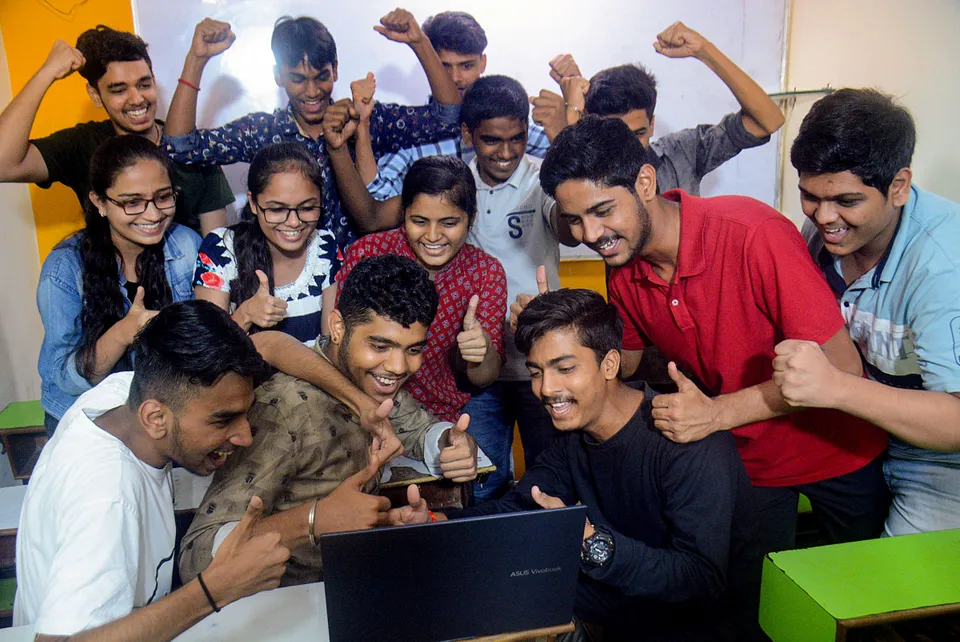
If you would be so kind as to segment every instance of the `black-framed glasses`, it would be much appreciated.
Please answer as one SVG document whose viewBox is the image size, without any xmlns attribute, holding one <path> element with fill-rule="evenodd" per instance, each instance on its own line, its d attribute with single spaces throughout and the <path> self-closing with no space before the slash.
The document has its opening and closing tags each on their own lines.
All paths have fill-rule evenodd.
<svg viewBox="0 0 960 642">
<path fill-rule="evenodd" d="M 254 201 L 258 209 L 263 213 L 265 221 L 269 224 L 274 225 L 278 225 L 285 222 L 291 212 L 295 213 L 299 221 L 303 223 L 311 223 L 319 220 L 323 208 L 319 205 L 315 205 L 292 207 L 281 206 L 267 207 L 262 207 L 258 202 Z"/>
<path fill-rule="evenodd" d="M 177 196 L 176 191 L 171 191 L 156 195 L 151 199 L 136 198 L 125 201 L 119 201 L 105 195 L 106 200 L 123 209 L 125 214 L 131 216 L 139 215 L 145 212 L 149 204 L 154 204 L 157 209 L 163 211 L 174 209 L 176 204 Z"/>
</svg>

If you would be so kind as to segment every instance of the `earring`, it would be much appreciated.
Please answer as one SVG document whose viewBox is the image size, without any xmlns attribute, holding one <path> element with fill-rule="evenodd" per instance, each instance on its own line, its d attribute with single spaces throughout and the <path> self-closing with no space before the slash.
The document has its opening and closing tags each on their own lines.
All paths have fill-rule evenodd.
<svg viewBox="0 0 960 642">
<path fill-rule="evenodd" d="M 106 215 L 105 210 L 99 210 L 99 213 L 101 217 L 106 217 Z"/>
</svg>

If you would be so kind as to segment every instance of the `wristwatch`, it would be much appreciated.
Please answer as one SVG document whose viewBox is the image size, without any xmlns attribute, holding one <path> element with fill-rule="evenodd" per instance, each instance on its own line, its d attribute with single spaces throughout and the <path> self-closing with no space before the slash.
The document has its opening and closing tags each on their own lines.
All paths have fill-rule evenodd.
<svg viewBox="0 0 960 642">
<path fill-rule="evenodd" d="M 602 567 L 607 564 L 614 554 L 615 544 L 612 535 L 601 526 L 596 526 L 594 533 L 583 541 L 581 556 L 582 562 L 589 568 L 597 568 Z"/>
</svg>

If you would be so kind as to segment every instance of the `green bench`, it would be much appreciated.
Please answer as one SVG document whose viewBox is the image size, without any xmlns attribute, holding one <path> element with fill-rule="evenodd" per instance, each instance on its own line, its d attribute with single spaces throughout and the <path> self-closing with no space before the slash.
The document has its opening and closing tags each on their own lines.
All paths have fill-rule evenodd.
<svg viewBox="0 0 960 642">
<path fill-rule="evenodd" d="M 39 401 L 12 402 L 0 412 L 0 437 L 4 450 L 8 457 L 14 478 L 20 480 L 29 479 L 40 451 L 47 440 L 44 424 L 44 411 Z"/>
<path fill-rule="evenodd" d="M 864 628 L 960 613 L 960 529 L 773 553 L 764 560 L 760 610 L 760 626 L 774 642 L 844 642 L 855 639 Z"/>
</svg>

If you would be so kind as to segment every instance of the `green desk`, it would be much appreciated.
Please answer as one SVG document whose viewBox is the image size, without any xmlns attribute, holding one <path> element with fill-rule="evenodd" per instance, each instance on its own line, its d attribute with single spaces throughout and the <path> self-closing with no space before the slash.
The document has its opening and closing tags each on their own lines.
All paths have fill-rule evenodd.
<svg viewBox="0 0 960 642">
<path fill-rule="evenodd" d="M 945 531 L 798 550 L 770 554 L 764 562 L 759 623 L 774 642 L 844 642 L 854 629 L 960 612 L 960 530 Z"/>
<path fill-rule="evenodd" d="M 38 454 L 47 440 L 44 424 L 44 411 L 39 401 L 12 402 L 0 412 L 0 438 L 10 463 L 14 478 L 20 480 L 29 479 Z"/>
</svg>

